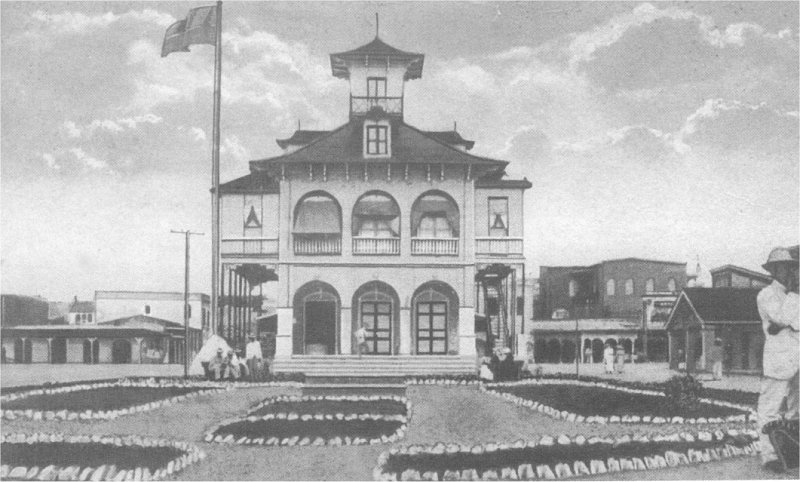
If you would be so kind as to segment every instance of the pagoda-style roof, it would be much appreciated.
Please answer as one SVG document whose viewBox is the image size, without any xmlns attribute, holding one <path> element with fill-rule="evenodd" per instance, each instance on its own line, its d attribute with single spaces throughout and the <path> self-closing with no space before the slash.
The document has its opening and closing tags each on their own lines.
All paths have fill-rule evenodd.
<svg viewBox="0 0 800 482">
<path fill-rule="evenodd" d="M 409 80 L 421 78 L 424 59 L 424 54 L 408 52 L 398 49 L 387 44 L 377 37 L 369 43 L 348 51 L 336 53 L 330 55 L 332 73 L 335 77 L 347 79 L 350 74 L 348 64 L 355 61 L 363 61 L 368 62 L 372 59 L 379 61 L 396 61 L 405 62 L 408 64 L 404 79 Z"/>
<path fill-rule="evenodd" d="M 277 139 L 276 142 L 282 149 L 285 149 L 289 146 L 302 146 L 306 145 L 320 137 L 329 133 L 331 131 L 309 130 L 301 130 L 299 129 L 294 132 L 292 136 L 286 139 Z"/>
<path fill-rule="evenodd" d="M 457 131 L 454 130 L 450 131 L 426 131 L 426 134 L 446 144 L 451 145 L 463 146 L 467 150 L 471 150 L 474 145 L 474 141 L 464 139 Z"/>
<path fill-rule="evenodd" d="M 372 164 L 389 163 L 428 164 L 466 164 L 481 165 L 495 169 L 503 169 L 509 162 L 474 155 L 456 148 L 439 140 L 427 133 L 405 123 L 401 120 L 393 120 L 391 131 L 391 156 L 383 158 L 373 158 L 365 159 L 363 151 L 363 121 L 354 119 L 293 152 L 270 158 L 251 161 L 250 165 L 253 173 L 263 171 L 269 166 L 288 163 L 309 164 L 358 163 L 368 162 Z"/>
</svg>

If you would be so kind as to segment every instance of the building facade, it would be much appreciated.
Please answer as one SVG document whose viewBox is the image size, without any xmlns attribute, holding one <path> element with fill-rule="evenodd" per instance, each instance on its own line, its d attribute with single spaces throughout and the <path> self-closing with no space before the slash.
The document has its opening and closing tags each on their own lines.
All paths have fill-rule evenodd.
<svg viewBox="0 0 800 482">
<path fill-rule="evenodd" d="M 95 291 L 95 306 L 97 323 L 140 315 L 166 320 L 180 325 L 184 325 L 184 294 L 180 292 L 138 291 Z M 188 302 L 188 315 L 190 328 L 202 331 L 205 335 L 210 329 L 210 296 L 200 293 L 189 293 Z"/>
<path fill-rule="evenodd" d="M 472 143 L 454 131 L 422 131 L 404 122 L 404 83 L 421 77 L 424 55 L 397 50 L 377 38 L 364 46 L 330 56 L 333 76 L 350 81 L 349 122 L 331 131 L 301 131 L 277 143 L 285 150 L 281 156 L 250 162 L 250 174 L 221 186 L 221 314 L 218 332 L 235 342 L 251 331 L 260 309 L 264 283 L 278 283 L 275 360 L 288 360 L 310 355 L 350 355 L 358 352 L 354 334 L 362 325 L 366 331 L 366 354 L 393 356 L 408 355 L 459 356 L 467 358 L 471 368 L 476 352 L 476 310 L 479 297 L 493 299 L 486 327 L 494 344 L 513 344 L 517 281 L 524 280 L 523 195 L 530 182 L 505 178 L 505 162 L 471 154 Z"/>
<path fill-rule="evenodd" d="M 578 345 L 581 360 L 587 363 L 601 362 L 603 345 L 607 342 L 615 346 L 620 343 L 631 360 L 635 356 L 654 361 L 667 361 L 666 315 L 686 282 L 686 263 L 630 258 L 604 261 L 590 266 L 541 266 L 539 279 L 541 300 L 535 313 L 530 333 L 534 361 L 545 363 L 574 363 Z"/>
<path fill-rule="evenodd" d="M 8 294 L 0 295 L 0 327 L 8 327 L 20 325 L 47 323 L 49 316 L 49 307 L 47 301 L 38 297 Z"/>
</svg>

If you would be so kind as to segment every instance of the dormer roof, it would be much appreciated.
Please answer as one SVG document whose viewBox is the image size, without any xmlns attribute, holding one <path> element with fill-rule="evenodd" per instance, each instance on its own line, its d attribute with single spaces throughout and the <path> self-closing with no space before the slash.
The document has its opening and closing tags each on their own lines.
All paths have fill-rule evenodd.
<svg viewBox="0 0 800 482">
<path fill-rule="evenodd" d="M 370 58 L 378 61 L 398 61 L 407 63 L 407 69 L 404 78 L 408 80 L 421 78 L 424 59 L 424 54 L 408 52 L 398 49 L 387 44 L 377 36 L 371 42 L 351 50 L 330 55 L 332 73 L 335 77 L 347 79 L 350 74 L 349 67 L 352 62 L 363 61 L 369 64 Z"/>
</svg>

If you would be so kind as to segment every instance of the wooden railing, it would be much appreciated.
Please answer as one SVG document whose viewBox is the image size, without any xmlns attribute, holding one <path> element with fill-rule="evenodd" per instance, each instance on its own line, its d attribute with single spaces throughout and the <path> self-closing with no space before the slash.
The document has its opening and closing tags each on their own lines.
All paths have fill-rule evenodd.
<svg viewBox="0 0 800 482">
<path fill-rule="evenodd" d="M 387 238 L 371 237 L 353 237 L 353 254 L 362 255 L 395 255 L 400 253 L 400 238 L 396 237 Z"/>
<path fill-rule="evenodd" d="M 520 237 L 476 237 L 475 244 L 476 255 L 493 255 L 497 256 L 518 255 L 523 255 L 524 239 Z"/>
<path fill-rule="evenodd" d="M 297 255 L 316 255 L 341 254 L 341 234 L 300 234 L 294 233 L 293 238 L 294 253 Z"/>
<path fill-rule="evenodd" d="M 365 114 L 375 108 L 379 108 L 389 114 L 402 114 L 403 108 L 403 97 L 362 97 L 350 96 L 350 110 L 351 114 Z"/>
<path fill-rule="evenodd" d="M 413 255 L 458 255 L 459 243 L 459 238 L 412 238 L 411 250 Z"/>
<path fill-rule="evenodd" d="M 235 255 L 258 256 L 275 256 L 278 254 L 279 244 L 278 238 L 228 238 L 221 240 L 220 251 L 221 255 Z"/>
</svg>

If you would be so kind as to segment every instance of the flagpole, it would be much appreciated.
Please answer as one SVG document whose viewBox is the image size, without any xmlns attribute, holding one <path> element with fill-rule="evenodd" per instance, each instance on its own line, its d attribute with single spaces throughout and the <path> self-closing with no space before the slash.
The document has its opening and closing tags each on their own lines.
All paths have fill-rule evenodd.
<svg viewBox="0 0 800 482">
<path fill-rule="evenodd" d="M 220 195 L 219 191 L 220 177 L 220 107 L 221 75 L 221 59 L 222 55 L 221 42 L 221 31 L 222 1 L 217 1 L 217 8 L 215 36 L 215 56 L 213 101 L 212 170 L 212 182 L 213 186 L 212 201 L 212 272 L 211 315 L 212 333 L 216 334 L 220 315 L 218 304 L 219 296 L 220 255 L 219 251 L 220 247 L 219 223 L 220 213 Z"/>
</svg>

